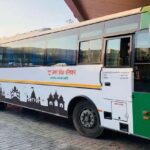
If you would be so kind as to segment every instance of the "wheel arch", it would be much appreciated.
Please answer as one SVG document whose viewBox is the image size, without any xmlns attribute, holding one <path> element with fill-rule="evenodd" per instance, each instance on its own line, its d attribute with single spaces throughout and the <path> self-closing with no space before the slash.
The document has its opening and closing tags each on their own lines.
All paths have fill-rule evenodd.
<svg viewBox="0 0 150 150">
<path fill-rule="evenodd" d="M 78 96 L 77 96 L 73 98 L 72 98 L 68 105 L 67 112 L 68 110 L 68 117 L 71 121 L 72 119 L 73 111 L 75 107 L 79 102 L 83 101 L 87 101 L 92 104 L 95 108 L 96 109 L 97 109 L 96 105 L 94 103 L 89 97 L 82 95 Z"/>
</svg>

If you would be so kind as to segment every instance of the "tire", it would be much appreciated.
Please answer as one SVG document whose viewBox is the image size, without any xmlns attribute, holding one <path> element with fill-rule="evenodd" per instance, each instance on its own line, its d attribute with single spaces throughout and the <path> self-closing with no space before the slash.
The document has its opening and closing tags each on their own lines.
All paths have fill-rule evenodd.
<svg viewBox="0 0 150 150">
<path fill-rule="evenodd" d="M 96 107 L 87 101 L 84 100 L 84 101 L 79 102 L 75 107 L 74 111 L 73 112 L 73 123 L 77 131 L 82 135 L 89 137 L 96 138 L 103 134 L 102 133 L 104 129 L 101 127 L 100 122 L 99 115 L 97 110 Z"/>
<path fill-rule="evenodd" d="M 0 102 L 0 110 L 6 110 L 7 106 L 7 104 L 2 102 Z"/>
</svg>

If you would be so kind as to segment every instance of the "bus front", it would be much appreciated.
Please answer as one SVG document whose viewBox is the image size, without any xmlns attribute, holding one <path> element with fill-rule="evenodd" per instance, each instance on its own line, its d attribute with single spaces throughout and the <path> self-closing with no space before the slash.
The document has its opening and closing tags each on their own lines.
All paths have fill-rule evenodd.
<svg viewBox="0 0 150 150">
<path fill-rule="evenodd" d="M 145 6 L 142 10 L 141 16 L 140 31 L 136 32 L 135 37 L 135 51 L 134 70 L 134 84 L 133 103 L 133 128 L 134 134 L 135 134 L 139 136 L 150 138 L 150 129 L 149 131 L 150 123 L 150 6 L 146 7 Z"/>
</svg>

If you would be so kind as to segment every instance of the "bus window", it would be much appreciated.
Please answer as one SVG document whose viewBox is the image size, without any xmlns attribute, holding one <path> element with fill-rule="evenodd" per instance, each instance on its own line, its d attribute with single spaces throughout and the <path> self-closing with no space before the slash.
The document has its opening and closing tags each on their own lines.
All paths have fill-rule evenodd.
<svg viewBox="0 0 150 150">
<path fill-rule="evenodd" d="M 130 66 L 131 58 L 130 60 L 131 56 L 131 42 L 130 37 L 124 37 L 122 38 L 110 39 L 106 41 L 106 47 L 105 62 L 105 66 L 108 67 L 128 67 Z"/>
<path fill-rule="evenodd" d="M 0 68 L 2 66 L 3 62 L 3 47 L 0 47 Z"/>
<path fill-rule="evenodd" d="M 77 39 L 77 34 L 70 35 L 66 35 L 62 36 L 63 35 L 56 35 L 58 34 L 54 35 L 54 37 L 50 35 L 50 37 L 48 39 L 47 46 L 48 44 L 47 51 L 47 65 L 54 65 L 62 63 L 68 65 L 75 65 L 76 63 L 76 55 Z"/>
<path fill-rule="evenodd" d="M 99 64 L 101 61 L 102 48 L 101 39 L 95 39 L 97 40 L 92 40 L 80 42 L 80 46 L 79 59 L 79 63 L 82 64 Z"/>
<path fill-rule="evenodd" d="M 23 56 L 21 50 L 22 49 L 14 49 L 16 48 L 12 49 L 11 47 L 6 47 L 4 48 L 3 61 L 3 65 L 6 67 L 21 67 L 23 63 Z"/>
<path fill-rule="evenodd" d="M 20 42 L 19 46 L 21 46 L 23 58 L 23 66 L 43 66 L 45 62 L 46 45 L 46 41 L 45 37 L 41 36 L 42 37 L 38 37 L 31 39 L 27 39 Z"/>
<path fill-rule="evenodd" d="M 44 50 L 43 50 L 39 48 L 40 49 L 36 48 L 24 48 L 24 53 L 23 54 L 24 58 L 23 61 L 24 59 L 23 65 L 26 66 L 37 66 L 44 65 L 44 60 L 45 54 Z"/>
<path fill-rule="evenodd" d="M 137 32 L 136 36 L 135 45 L 136 49 L 135 56 L 135 66 L 134 70 L 135 74 L 135 91 L 137 91 L 150 92 L 150 61 L 150 32 L 149 34 L 148 30 L 142 30 L 144 31 Z"/>
<path fill-rule="evenodd" d="M 45 61 L 45 43 L 45 38 L 41 37 L 37 37 L 39 38 L 27 39 L 19 41 L 13 42 L 6 44 L 2 45 L 4 46 L 3 57 L 3 66 L 8 67 L 12 67 L 33 66 L 39 66 L 44 65 Z"/>
</svg>

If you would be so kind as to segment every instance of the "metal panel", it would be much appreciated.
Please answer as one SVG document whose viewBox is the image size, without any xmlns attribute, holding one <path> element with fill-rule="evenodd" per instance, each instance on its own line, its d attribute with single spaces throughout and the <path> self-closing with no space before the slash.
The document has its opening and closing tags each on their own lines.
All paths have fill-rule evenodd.
<svg viewBox="0 0 150 150">
<path fill-rule="evenodd" d="M 105 22 L 105 29 L 104 33 L 106 37 L 107 34 L 107 36 L 111 35 L 124 34 L 133 32 L 139 29 L 140 27 L 140 15 L 138 15 L 140 14 L 136 15 L 125 17 L 112 20 L 108 21 Z"/>
<path fill-rule="evenodd" d="M 133 120 L 134 134 L 150 138 L 150 129 L 149 131 L 150 123 L 150 95 L 149 93 L 145 93 L 135 92 L 133 95 Z"/>
</svg>

